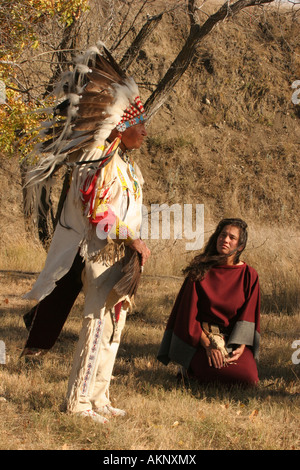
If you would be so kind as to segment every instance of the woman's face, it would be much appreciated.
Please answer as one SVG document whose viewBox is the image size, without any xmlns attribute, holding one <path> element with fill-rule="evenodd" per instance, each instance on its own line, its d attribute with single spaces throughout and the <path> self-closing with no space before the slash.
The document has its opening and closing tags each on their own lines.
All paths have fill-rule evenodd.
<svg viewBox="0 0 300 470">
<path fill-rule="evenodd" d="M 226 225 L 222 230 L 217 239 L 217 246 L 216 246 L 218 254 L 223 255 L 230 255 L 233 251 L 232 259 L 234 259 L 236 252 L 235 250 L 239 247 L 240 229 L 237 227 L 230 225 Z"/>
</svg>

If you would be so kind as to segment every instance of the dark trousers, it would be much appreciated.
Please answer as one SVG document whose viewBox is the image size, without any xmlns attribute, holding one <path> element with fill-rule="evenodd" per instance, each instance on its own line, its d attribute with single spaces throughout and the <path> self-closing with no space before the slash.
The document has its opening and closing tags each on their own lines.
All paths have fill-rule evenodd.
<svg viewBox="0 0 300 470">
<path fill-rule="evenodd" d="M 48 350 L 52 348 L 56 341 L 62 329 L 74 303 L 82 288 L 81 274 L 84 267 L 84 262 L 80 255 L 77 254 L 69 271 L 58 281 L 56 286 L 52 292 L 35 306 L 27 313 L 23 316 L 26 327 L 29 331 L 29 335 L 24 349 L 37 349 Z"/>
</svg>

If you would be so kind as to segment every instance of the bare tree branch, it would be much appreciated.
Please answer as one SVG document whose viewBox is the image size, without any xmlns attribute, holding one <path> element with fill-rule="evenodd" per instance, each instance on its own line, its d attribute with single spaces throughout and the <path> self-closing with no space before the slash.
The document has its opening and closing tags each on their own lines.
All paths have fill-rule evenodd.
<svg viewBox="0 0 300 470">
<path fill-rule="evenodd" d="M 71 24 L 64 29 L 62 39 L 56 50 L 55 54 L 57 55 L 58 61 L 55 66 L 52 77 L 50 79 L 47 86 L 43 97 L 45 98 L 47 96 L 53 91 L 54 85 L 60 75 L 65 67 L 64 64 L 68 63 L 66 51 L 70 50 L 73 51 L 76 47 L 76 33 L 77 21 L 74 20 Z"/>
<path fill-rule="evenodd" d="M 148 0 L 143 0 L 143 3 L 136 14 L 136 15 L 131 24 L 127 30 L 114 46 L 113 45 L 112 50 L 114 50 L 118 48 L 118 47 L 125 38 L 133 28 L 134 25 L 138 17 L 141 13 L 148 2 Z M 125 17 L 124 22 L 126 18 L 127 17 Z M 131 4 L 130 7 L 128 8 L 131 8 Z"/>
<path fill-rule="evenodd" d="M 124 55 L 120 63 L 121 68 L 128 68 L 140 50 L 143 44 L 146 40 L 152 33 L 162 18 L 163 14 L 163 13 L 153 16 L 148 18 L 146 23 L 145 23 L 136 37 Z"/>
<path fill-rule="evenodd" d="M 147 100 L 145 104 L 149 118 L 153 117 L 153 116 L 163 104 L 166 100 L 170 92 L 187 69 L 191 62 L 196 52 L 196 47 L 205 36 L 208 35 L 217 24 L 225 19 L 229 16 L 233 16 L 245 8 L 252 6 L 272 3 L 274 0 L 239 0 L 230 6 L 228 1 L 222 5 L 219 10 L 208 18 L 202 26 L 200 24 L 193 21 L 191 23 L 190 33 L 183 47 L 169 68 L 165 75 L 159 83 L 156 89 Z M 188 3 L 192 9 L 194 2 L 192 0 Z"/>
<path fill-rule="evenodd" d="M 199 19 L 196 13 L 195 0 L 188 0 L 188 13 L 190 20 L 191 25 L 193 25 L 197 23 Z"/>
</svg>

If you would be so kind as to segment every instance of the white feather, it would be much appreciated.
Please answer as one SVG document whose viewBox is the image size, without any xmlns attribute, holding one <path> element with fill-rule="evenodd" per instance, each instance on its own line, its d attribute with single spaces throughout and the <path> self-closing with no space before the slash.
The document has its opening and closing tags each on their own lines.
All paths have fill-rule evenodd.
<svg viewBox="0 0 300 470">
<path fill-rule="evenodd" d="M 68 99 L 69 99 L 71 104 L 74 105 L 78 105 L 80 101 L 80 95 L 73 93 L 69 93 L 68 95 Z"/>
<path fill-rule="evenodd" d="M 79 64 L 81 63 L 77 64 L 75 69 L 78 73 L 82 74 L 86 74 L 90 72 L 91 72 L 91 70 L 87 65 L 83 64 Z"/>
</svg>

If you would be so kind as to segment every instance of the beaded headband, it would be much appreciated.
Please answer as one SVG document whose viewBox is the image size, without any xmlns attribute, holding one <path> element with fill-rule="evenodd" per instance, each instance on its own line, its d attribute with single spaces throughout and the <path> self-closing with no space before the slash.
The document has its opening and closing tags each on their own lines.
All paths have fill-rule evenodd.
<svg viewBox="0 0 300 470">
<path fill-rule="evenodd" d="M 128 107 L 125 110 L 119 123 L 117 124 L 116 129 L 121 132 L 124 132 L 127 128 L 135 125 L 145 121 L 147 117 L 142 103 L 139 96 L 136 96 L 133 103 Z"/>
</svg>

